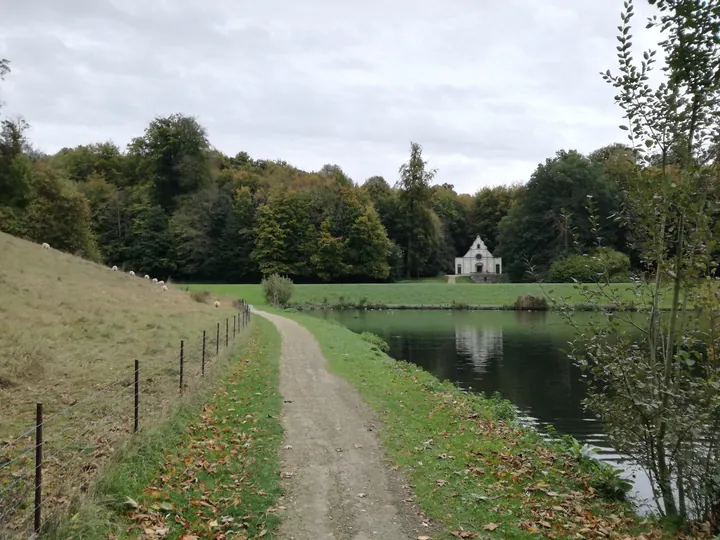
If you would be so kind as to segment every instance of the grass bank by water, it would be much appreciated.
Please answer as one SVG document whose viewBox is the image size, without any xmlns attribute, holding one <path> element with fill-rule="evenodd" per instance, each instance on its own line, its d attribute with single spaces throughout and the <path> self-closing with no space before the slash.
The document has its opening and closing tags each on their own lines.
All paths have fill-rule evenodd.
<svg viewBox="0 0 720 540">
<path fill-rule="evenodd" d="M 292 301 L 292 305 L 322 307 L 352 307 L 375 306 L 448 309 L 452 307 L 459 309 L 474 307 L 501 309 L 511 309 L 518 296 L 529 294 L 539 296 L 545 296 L 547 292 L 552 298 L 565 298 L 570 305 L 581 306 L 586 300 L 574 284 L 476 284 L 459 282 L 453 285 L 434 282 L 405 282 L 390 284 L 325 284 L 295 285 Z M 226 285 L 211 285 L 195 284 L 186 286 L 193 290 L 206 290 L 219 297 L 246 298 L 252 305 L 265 305 L 260 285 L 252 284 Z M 611 290 L 621 298 L 630 301 L 633 297 L 628 284 L 613 284 Z"/>
<path fill-rule="evenodd" d="M 340 325 L 292 312 L 283 312 L 308 328 L 318 340 L 333 371 L 347 379 L 357 387 L 366 402 L 374 408 L 382 423 L 380 436 L 389 458 L 403 470 L 414 489 L 419 505 L 428 515 L 444 525 L 448 532 L 463 538 L 535 538 L 539 537 L 618 538 L 662 538 L 660 530 L 649 524 L 642 524 L 626 504 L 605 502 L 597 490 L 614 486 L 611 475 L 603 474 L 596 461 L 580 458 L 578 450 L 565 445 L 545 442 L 532 430 L 516 426 L 513 421 L 514 410 L 509 403 L 465 393 L 448 383 L 441 383 L 431 375 L 411 365 L 390 359 L 374 346 Z"/>
<path fill-rule="evenodd" d="M 251 339 L 232 361 L 227 374 L 211 391 L 199 396 L 176 412 L 166 424 L 141 436 L 119 456 L 107 470 L 89 503 L 80 508 L 70 521 L 51 536 L 55 538 L 113 538 L 169 538 L 251 538 L 268 536 L 279 523 L 277 502 L 281 492 L 279 473 L 279 449 L 282 439 L 282 429 L 279 418 L 282 402 L 278 388 L 281 337 L 272 324 L 258 317 L 255 321 Z"/>
</svg>

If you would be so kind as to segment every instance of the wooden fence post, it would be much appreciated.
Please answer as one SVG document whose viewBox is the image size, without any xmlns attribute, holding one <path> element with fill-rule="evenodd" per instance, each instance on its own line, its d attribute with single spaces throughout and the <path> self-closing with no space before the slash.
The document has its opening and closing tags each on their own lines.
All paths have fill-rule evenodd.
<svg viewBox="0 0 720 540">
<path fill-rule="evenodd" d="M 35 503 L 34 512 L 34 532 L 39 535 L 42 525 L 41 517 L 42 497 L 42 479 L 43 457 L 43 404 L 39 402 L 36 405 L 36 443 L 35 466 L 35 495 L 34 499 Z"/>
<path fill-rule="evenodd" d="M 138 359 L 135 360 L 134 379 L 134 433 L 137 433 L 139 429 L 139 361 Z"/>
<path fill-rule="evenodd" d="M 185 341 L 181 340 L 180 349 L 180 390 L 182 393 L 183 389 L 184 369 L 184 342 Z"/>
<path fill-rule="evenodd" d="M 201 373 L 204 378 L 205 372 L 205 362 L 206 340 L 206 332 L 207 331 L 203 330 L 202 345 L 202 354 L 201 369 Z"/>
</svg>

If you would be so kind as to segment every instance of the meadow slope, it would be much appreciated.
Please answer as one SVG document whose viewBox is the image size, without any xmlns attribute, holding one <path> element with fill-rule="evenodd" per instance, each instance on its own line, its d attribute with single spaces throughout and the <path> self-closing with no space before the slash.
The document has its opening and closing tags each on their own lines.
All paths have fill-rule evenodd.
<svg viewBox="0 0 720 540">
<path fill-rule="evenodd" d="M 190 395 L 210 381 L 227 359 L 234 343 L 247 341 L 246 326 L 233 324 L 238 313 L 231 300 L 223 300 L 217 309 L 213 298 L 190 294 L 173 287 L 166 291 L 142 277 L 137 277 L 0 233 L 0 420 L 0 523 L 19 535 L 32 517 L 32 491 L 36 402 L 43 402 L 44 418 L 43 508 L 47 519 L 75 506 L 78 494 L 90 488 L 102 467 L 133 431 L 134 361 L 139 359 L 139 427 L 144 430 L 164 421 L 180 399 L 180 344 L 183 339 L 183 395 Z M 202 331 L 206 331 L 205 378 L 201 377 Z"/>
<path fill-rule="evenodd" d="M 12 415 L 4 415 L 0 424 L 0 439 L 31 426 L 35 401 L 44 400 L 46 415 L 75 403 L 106 385 L 132 373 L 134 359 L 141 359 L 143 377 L 159 377 L 175 369 L 180 340 L 186 340 L 186 348 L 193 351 L 200 345 L 203 329 L 208 331 L 208 343 L 214 342 L 216 323 L 223 320 L 222 337 L 224 339 L 224 320 L 238 313 L 227 300 L 217 310 L 209 299 L 207 303 L 196 302 L 186 293 L 171 287 L 165 292 L 140 276 L 134 278 L 123 272 L 114 272 L 100 265 L 0 233 L 0 404 L 0 410 L 11 411 Z"/>
</svg>

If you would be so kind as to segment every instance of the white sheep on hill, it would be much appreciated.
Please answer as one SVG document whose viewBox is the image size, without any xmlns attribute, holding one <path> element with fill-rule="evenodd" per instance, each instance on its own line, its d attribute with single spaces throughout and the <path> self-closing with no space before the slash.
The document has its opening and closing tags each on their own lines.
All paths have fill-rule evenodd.
<svg viewBox="0 0 720 540">
<path fill-rule="evenodd" d="M 162 291 L 168 291 L 168 287 L 164 285 L 162 287 Z"/>
<path fill-rule="evenodd" d="M 153 278 L 152 281 L 153 284 L 157 284 L 158 282 L 157 278 Z"/>
<path fill-rule="evenodd" d="M 143 279 L 150 280 L 150 276 L 146 274 L 144 277 L 145 278 Z"/>
<path fill-rule="evenodd" d="M 215 301 L 214 304 L 215 308 L 219 308 L 220 306 L 220 305 L 219 301 Z"/>
<path fill-rule="evenodd" d="M 113 266 L 112 269 L 112 271 L 118 271 L 118 267 L 117 266 Z"/>
<path fill-rule="evenodd" d="M 42 246 L 43 249 L 50 249 L 50 245 L 47 243 L 43 243 Z"/>
<path fill-rule="evenodd" d="M 130 275 L 128 276 L 135 277 L 135 275 L 134 271 L 130 270 L 128 274 Z"/>
<path fill-rule="evenodd" d="M 164 285 L 164 281 L 161 280 L 157 282 L 159 285 Z"/>
</svg>

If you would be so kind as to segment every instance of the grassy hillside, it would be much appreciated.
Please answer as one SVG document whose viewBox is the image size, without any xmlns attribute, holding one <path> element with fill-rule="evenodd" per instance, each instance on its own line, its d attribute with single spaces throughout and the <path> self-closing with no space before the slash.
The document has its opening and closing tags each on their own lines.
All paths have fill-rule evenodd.
<svg viewBox="0 0 720 540">
<path fill-rule="evenodd" d="M 17 490 L 17 501 L 21 501 L 22 491 L 32 479 L 29 473 L 32 462 L 32 435 L 36 401 L 44 405 L 48 492 L 62 478 L 59 471 L 68 467 L 68 453 L 88 458 L 79 464 L 84 477 L 100 467 L 101 457 L 111 455 L 124 436 L 132 432 L 134 359 L 140 360 L 140 425 L 147 427 L 166 414 L 168 407 L 179 400 L 179 342 L 185 339 L 184 372 L 187 393 L 200 383 L 202 331 L 207 330 L 207 372 L 210 376 L 219 364 L 215 359 L 216 324 L 221 323 L 220 359 L 225 359 L 225 321 L 229 316 L 229 338 L 233 338 L 233 316 L 238 313 L 230 300 L 221 300 L 221 307 L 215 309 L 213 297 L 198 302 L 188 293 L 172 287 L 167 291 L 140 276 L 136 277 L 0 233 L 0 412 L 0 488 Z M 6 492 L 0 499 L 0 516 L 11 497 Z M 28 436 L 18 441 L 13 440 L 29 430 Z"/>
<path fill-rule="evenodd" d="M 14 412 L 11 418 L 4 414 L 0 424 L 0 437 L 11 435 L 15 429 L 30 426 L 32 416 L 28 415 L 37 400 L 44 400 L 46 414 L 60 407 L 70 405 L 102 386 L 131 373 L 134 359 L 140 358 L 144 376 L 174 368 L 181 338 L 189 341 L 187 347 L 194 350 L 200 342 L 202 329 L 213 330 L 217 322 L 237 313 L 228 300 L 217 310 L 210 299 L 207 303 L 196 302 L 186 293 L 171 287 L 166 292 L 141 277 L 134 278 L 123 272 L 113 272 L 108 268 L 0 233 L 0 410 Z"/>
</svg>

